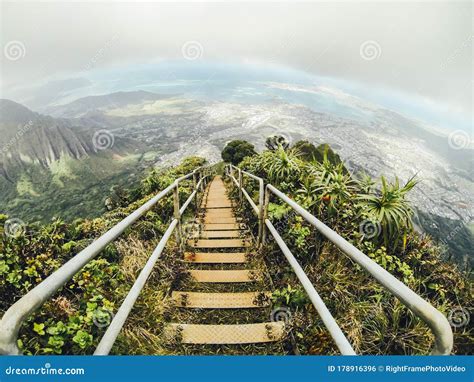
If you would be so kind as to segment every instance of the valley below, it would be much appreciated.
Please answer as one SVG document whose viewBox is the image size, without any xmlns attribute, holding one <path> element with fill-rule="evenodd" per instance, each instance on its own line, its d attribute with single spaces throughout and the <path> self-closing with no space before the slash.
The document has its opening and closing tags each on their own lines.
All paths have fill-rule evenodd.
<svg viewBox="0 0 474 382">
<path fill-rule="evenodd" d="M 419 230 L 429 233 L 446 246 L 446 255 L 463 266 L 472 265 L 473 234 L 472 211 L 474 200 L 473 156 L 470 148 L 452 148 L 446 136 L 420 122 L 355 98 L 328 93 L 326 89 L 312 90 L 325 99 L 324 107 L 309 107 L 306 100 L 298 98 L 301 90 L 289 89 L 282 84 L 268 83 L 236 90 L 230 96 L 204 100 L 185 94 L 157 94 L 145 91 L 122 92 L 79 99 L 70 103 L 42 108 L 48 115 L 39 114 L 10 101 L 2 101 L 0 122 L 2 157 L 0 172 L 1 212 L 28 222 L 49 220 L 54 216 L 69 221 L 77 218 L 98 216 L 106 209 L 105 199 L 118 193 L 116 189 L 135 187 L 143 172 L 152 167 L 176 166 L 185 156 L 202 156 L 212 163 L 220 161 L 220 154 L 227 141 L 242 139 L 254 144 L 258 151 L 263 150 L 266 137 L 275 134 L 284 135 L 292 144 L 303 139 L 316 144 L 327 143 L 339 154 L 355 177 L 365 173 L 377 178 L 382 174 L 392 180 L 396 175 L 403 181 L 416 174 L 419 183 L 410 196 L 417 213 L 415 221 Z M 268 97 L 250 102 L 261 91 L 267 92 Z M 289 100 L 289 91 L 296 97 Z M 333 104 L 327 107 L 328 96 Z M 246 102 L 240 100 L 243 92 Z"/>
</svg>

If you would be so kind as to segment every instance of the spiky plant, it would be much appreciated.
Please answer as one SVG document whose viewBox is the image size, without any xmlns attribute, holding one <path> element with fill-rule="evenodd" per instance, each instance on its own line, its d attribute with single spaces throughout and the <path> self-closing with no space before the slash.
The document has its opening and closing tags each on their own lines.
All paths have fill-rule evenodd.
<svg viewBox="0 0 474 382">
<path fill-rule="evenodd" d="M 327 205 L 329 214 L 332 215 L 338 212 L 341 206 L 352 198 L 356 189 L 353 181 L 348 174 L 344 174 L 342 166 L 337 166 L 334 170 L 325 173 L 325 177 L 319 180 L 320 182 L 317 188 L 319 199 L 322 203 Z"/>
<path fill-rule="evenodd" d="M 358 186 L 361 192 L 361 193 L 368 194 L 371 192 L 376 183 L 371 176 L 364 172 L 357 181 Z"/>
<path fill-rule="evenodd" d="M 417 183 L 416 177 L 411 177 L 402 187 L 398 178 L 392 183 L 387 182 L 386 178 L 382 175 L 381 180 L 382 187 L 379 192 L 373 193 L 363 193 L 358 195 L 358 199 L 363 210 L 365 212 L 380 224 L 384 245 L 388 248 L 396 249 L 400 238 L 403 238 L 403 248 L 405 248 L 407 232 L 412 229 L 412 219 L 413 211 L 406 196 L 409 191 L 414 188 Z"/>
<path fill-rule="evenodd" d="M 292 151 L 287 151 L 280 145 L 271 155 L 267 155 L 264 160 L 264 165 L 267 171 L 270 181 L 278 183 L 282 181 L 287 181 L 293 179 L 297 179 L 300 173 L 301 167 L 301 161 L 298 157 L 297 154 Z"/>
</svg>

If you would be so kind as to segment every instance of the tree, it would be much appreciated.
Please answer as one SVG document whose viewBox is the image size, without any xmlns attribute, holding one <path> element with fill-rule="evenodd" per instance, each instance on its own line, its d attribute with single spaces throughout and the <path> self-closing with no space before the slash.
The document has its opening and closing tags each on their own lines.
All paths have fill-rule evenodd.
<svg viewBox="0 0 474 382">
<path fill-rule="evenodd" d="M 311 161 L 318 161 L 319 155 L 319 153 L 315 145 L 310 142 L 306 140 L 299 140 L 301 141 L 297 141 L 292 147 L 292 150 L 297 150 L 300 155 L 299 154 L 300 159 L 301 159 L 308 162 Z"/>
<path fill-rule="evenodd" d="M 269 151 L 276 151 L 279 147 L 284 148 L 282 149 L 287 150 L 290 144 L 287 138 L 282 135 L 274 135 L 268 137 L 265 142 L 265 145 Z"/>
<path fill-rule="evenodd" d="M 331 147 L 327 144 L 321 144 L 317 147 L 312 143 L 307 140 L 300 140 L 293 145 L 291 149 L 296 150 L 299 154 L 300 159 L 309 162 L 317 162 L 321 163 L 325 160 L 327 160 L 332 164 L 336 165 L 342 163 L 342 161 L 337 153 L 334 152 Z"/>
<path fill-rule="evenodd" d="M 229 162 L 235 165 L 239 164 L 244 158 L 255 155 L 256 153 L 254 145 L 253 145 L 246 141 L 242 140 L 234 140 L 226 144 L 221 154 L 222 159 L 226 162 Z"/>
</svg>

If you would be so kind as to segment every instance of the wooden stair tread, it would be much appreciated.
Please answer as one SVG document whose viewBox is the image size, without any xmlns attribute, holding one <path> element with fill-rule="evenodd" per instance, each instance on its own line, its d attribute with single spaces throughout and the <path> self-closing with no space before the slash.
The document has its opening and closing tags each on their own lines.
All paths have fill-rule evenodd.
<svg viewBox="0 0 474 382">
<path fill-rule="evenodd" d="M 250 247 L 251 243 L 242 239 L 199 239 L 197 240 L 189 240 L 188 243 L 191 247 L 196 248 L 241 248 Z"/>
<path fill-rule="evenodd" d="M 254 270 L 189 270 L 189 273 L 193 279 L 197 282 L 215 283 L 238 282 L 254 282 L 262 278 L 261 272 Z"/>
<path fill-rule="evenodd" d="M 200 238 L 204 239 L 217 238 L 239 238 L 240 236 L 240 231 L 238 230 L 224 230 L 226 231 L 218 230 L 213 231 L 211 230 L 207 230 L 201 232 Z"/>
<path fill-rule="evenodd" d="M 271 292 L 253 292 L 231 293 L 209 293 L 180 291 L 176 291 L 172 293 L 172 298 L 175 306 L 189 308 L 223 309 L 248 308 L 258 308 L 268 306 L 270 302 Z"/>
<path fill-rule="evenodd" d="M 222 224 L 237 224 L 238 222 L 236 218 L 234 217 L 218 217 L 210 216 L 206 216 L 202 218 L 204 220 L 204 224 L 217 224 L 215 223 Z"/>
<path fill-rule="evenodd" d="M 231 218 L 236 219 L 235 215 L 232 212 L 228 211 L 223 211 L 225 212 L 221 212 L 209 213 L 207 212 L 199 216 L 205 219 L 213 219 L 218 221 L 219 222 L 218 220 L 223 219 L 229 219 Z"/>
<path fill-rule="evenodd" d="M 209 209 L 222 209 L 231 208 L 233 207 L 232 203 L 228 202 L 227 204 L 225 201 L 213 201 L 211 202 L 207 201 L 209 202 L 204 202 L 201 206 L 202 208 Z"/>
<path fill-rule="evenodd" d="M 214 213 L 223 213 L 228 212 L 232 213 L 233 212 L 233 208 L 232 207 L 228 207 L 212 208 L 207 207 L 203 210 L 205 210 L 205 212 Z"/>
<path fill-rule="evenodd" d="M 190 344 L 240 344 L 257 343 L 272 342 L 280 340 L 284 335 L 284 331 L 285 324 L 282 322 L 269 322 L 265 323 L 244 324 L 234 325 L 211 325 L 189 324 L 168 324 L 165 328 L 165 336 L 169 339 L 175 339 L 181 343 Z"/>
<path fill-rule="evenodd" d="M 222 253 L 218 252 L 214 253 L 201 253 L 199 252 L 195 253 L 189 252 L 184 253 L 184 258 L 186 262 L 201 263 L 243 263 L 247 262 L 246 255 L 245 253 L 236 252 L 228 253 Z"/>
<path fill-rule="evenodd" d="M 203 227 L 203 231 L 212 231 L 223 230 L 221 231 L 228 230 L 242 230 L 244 226 L 243 224 L 235 223 L 207 223 L 202 226 Z"/>
</svg>

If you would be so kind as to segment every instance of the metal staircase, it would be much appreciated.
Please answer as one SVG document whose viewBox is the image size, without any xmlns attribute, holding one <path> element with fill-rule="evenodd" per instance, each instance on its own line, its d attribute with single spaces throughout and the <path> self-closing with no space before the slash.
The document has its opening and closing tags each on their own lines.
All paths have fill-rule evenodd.
<svg viewBox="0 0 474 382">
<path fill-rule="evenodd" d="M 188 265 L 190 278 L 197 283 L 244 283 L 249 291 L 239 292 L 223 292 L 212 290 L 205 292 L 197 292 L 191 289 L 173 292 L 172 297 L 174 305 L 182 309 L 259 309 L 269 305 L 271 292 L 256 289 L 254 283 L 263 279 L 262 270 L 249 268 L 248 251 L 255 252 L 256 248 L 244 225 L 234 215 L 232 203 L 227 195 L 225 187 L 221 177 L 215 177 L 210 184 L 201 205 L 202 214 L 198 216 L 199 227 L 195 238 L 188 241 L 189 251 L 185 251 L 184 258 Z M 284 333 L 284 322 L 247 323 L 235 324 L 195 324 L 187 323 L 170 323 L 165 330 L 165 337 L 179 337 L 180 342 L 186 344 L 240 344 L 270 342 L 279 341 Z M 196 263 L 208 265 L 206 270 L 192 268 Z M 221 269 L 230 264 L 240 264 L 237 269 Z"/>
<path fill-rule="evenodd" d="M 268 322 L 268 315 L 254 315 L 263 319 L 257 322 L 249 322 L 236 315 L 234 322 L 213 322 L 219 316 L 213 312 L 232 310 L 236 312 L 247 309 L 254 311 L 270 309 L 271 284 L 262 261 L 258 262 L 258 249 L 265 244 L 267 235 L 272 235 L 303 287 L 339 350 L 343 354 L 354 355 L 354 350 L 293 254 L 268 218 L 268 205 L 271 198 L 276 198 L 285 203 L 335 245 L 338 249 L 379 282 L 384 288 L 395 296 L 430 327 L 435 338 L 432 354 L 450 354 L 453 344 L 453 335 L 446 317 L 404 284 L 287 196 L 260 178 L 229 164 L 225 174 L 240 192 L 238 202 L 228 197 L 222 178 L 212 176 L 209 168 L 199 168 L 178 179 L 93 242 L 56 271 L 27 293 L 7 310 L 0 321 L 0 354 L 19 354 L 17 343 L 18 333 L 22 324 L 89 262 L 128 228 L 167 195 L 172 194 L 174 202 L 174 216 L 159 243 L 149 258 L 103 336 L 94 354 L 99 355 L 109 354 L 143 287 L 172 235 L 176 233 L 177 254 L 187 266 L 187 280 L 170 293 L 170 302 L 178 312 L 166 326 L 163 335 L 165 339 L 191 346 L 209 346 L 255 344 L 273 344 L 281 342 L 286 333 L 285 322 Z M 244 203 L 244 196 L 258 219 L 258 233 L 256 243 L 242 221 L 234 215 L 235 202 Z M 200 207 L 196 216 L 198 227 L 193 236 L 184 240 L 181 226 L 184 213 L 193 201 L 195 205 Z M 253 200 L 243 186 L 243 176 L 259 183 L 258 202 Z M 179 186 L 183 182 L 192 180 L 193 191 L 181 207 L 179 200 Z M 188 321 L 186 311 L 212 312 L 197 323 Z"/>
</svg>

